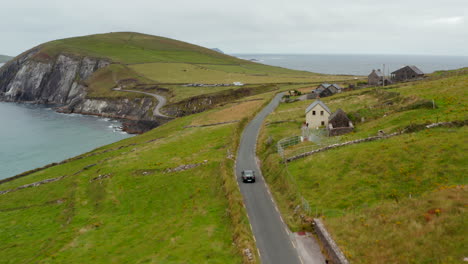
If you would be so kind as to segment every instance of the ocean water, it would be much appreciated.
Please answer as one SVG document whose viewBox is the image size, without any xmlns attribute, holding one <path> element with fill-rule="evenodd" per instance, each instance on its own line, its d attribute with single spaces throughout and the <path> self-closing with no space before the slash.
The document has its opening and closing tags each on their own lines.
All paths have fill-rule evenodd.
<svg viewBox="0 0 468 264">
<path fill-rule="evenodd" d="M 343 54 L 339 55 L 321 54 L 297 54 L 293 55 L 289 54 L 231 54 L 240 58 L 249 60 L 253 59 L 260 63 L 288 68 L 292 69 L 309 71 L 318 73 L 333 74 L 363 75 L 367 75 L 374 69 L 383 69 L 383 64 L 385 64 L 385 73 L 394 71 L 405 65 L 415 65 L 425 73 L 431 73 L 438 70 L 447 70 L 468 67 L 468 56 L 437 56 L 415 55 L 351 55 Z"/>
<path fill-rule="evenodd" d="M 118 129 L 121 125 L 119 121 L 92 116 L 87 116 L 75 114 L 61 114 L 48 107 L 35 105 L 0 102 L 0 180 L 53 162 L 57 162 L 89 151 L 101 146 L 112 143 L 132 136 Z"/>
</svg>

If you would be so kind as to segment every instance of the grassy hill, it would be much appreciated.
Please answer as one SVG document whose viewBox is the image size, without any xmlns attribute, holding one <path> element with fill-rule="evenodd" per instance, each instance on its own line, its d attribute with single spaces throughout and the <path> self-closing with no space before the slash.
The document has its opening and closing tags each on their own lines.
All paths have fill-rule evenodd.
<svg viewBox="0 0 468 264">
<path fill-rule="evenodd" d="M 153 87 L 165 88 L 169 90 L 168 96 L 183 99 L 179 94 L 184 93 L 184 89 L 193 89 L 193 87 L 185 87 L 179 85 L 190 83 L 199 83 L 208 84 L 241 82 L 251 84 L 274 83 L 304 83 L 350 79 L 353 76 L 340 76 L 326 75 L 288 69 L 260 64 L 223 54 L 210 49 L 167 38 L 130 32 L 100 34 L 52 41 L 39 46 L 39 52 L 34 56 L 34 60 L 49 61 L 54 59 L 60 54 L 66 54 L 79 57 L 88 56 L 110 60 L 113 64 L 108 67 L 101 69 L 88 81 L 89 91 L 88 97 L 120 97 L 124 94 L 112 90 L 118 82 L 131 79 L 135 81 L 126 89 L 145 89 Z M 229 86 L 227 87 L 212 87 L 213 92 L 232 89 L 237 87 Z M 192 90 L 191 95 L 205 94 L 210 91 L 204 91 L 197 93 Z M 130 97 L 140 97 L 146 95 L 134 94 Z"/>
<path fill-rule="evenodd" d="M 14 57 L 4 55 L 0 55 L 0 63 L 4 63 L 12 59 Z"/>
<path fill-rule="evenodd" d="M 2 256 L 0 263 L 152 263 L 235 263 L 248 262 L 242 250 L 249 249 L 255 256 L 256 250 L 233 171 L 234 158 L 229 155 L 235 153 L 241 129 L 253 114 L 272 98 L 273 92 L 228 104 L 210 111 L 177 119 L 142 135 L 127 139 L 95 150 L 72 159 L 66 162 L 0 185 L 0 190 L 11 190 L 23 185 L 59 177 L 59 180 L 34 187 L 19 189 L 0 196 L 0 249 Z M 234 123 L 204 127 L 199 126 L 233 120 Z"/>
<path fill-rule="evenodd" d="M 160 88 L 168 89 L 165 93 L 171 103 L 201 95 L 229 92 L 239 87 L 187 87 L 180 84 L 193 82 L 214 83 L 237 81 L 248 83 L 247 88 L 258 89 L 261 93 L 252 97 L 236 98 L 227 96 L 228 100 L 217 105 L 215 109 L 173 120 L 147 133 L 103 147 L 56 165 L 26 173 L 22 177 L 0 184 L 0 198 L 0 263 L 218 263 L 250 263 L 244 250 L 249 249 L 257 263 L 256 249 L 240 194 L 233 173 L 234 158 L 241 130 L 249 118 L 274 96 L 274 91 L 287 90 L 307 86 L 314 82 L 352 78 L 348 76 L 332 76 L 296 71 L 245 61 L 207 49 L 178 41 L 135 33 L 109 33 L 54 41 L 41 45 L 34 60 L 51 61 L 60 54 L 78 57 L 89 56 L 108 59 L 113 63 L 97 71 L 86 81 L 89 91 L 88 96 L 101 98 L 142 96 L 138 94 L 113 91 L 117 84 L 130 84 L 124 88 L 161 92 Z M 202 126 L 226 121 L 224 125 Z"/>
<path fill-rule="evenodd" d="M 311 209 L 308 216 L 321 216 L 341 248 L 353 263 L 460 263 L 466 255 L 463 245 L 467 232 L 463 222 L 466 217 L 467 185 L 468 164 L 466 160 L 467 145 L 466 138 L 467 130 L 466 126 L 443 127 L 417 131 L 386 139 L 343 147 L 323 152 L 285 164 L 280 164 L 281 158 L 276 152 L 276 142 L 283 138 L 301 134 L 300 127 L 304 119 L 304 110 L 311 101 L 282 104 L 268 119 L 259 142 L 259 150 L 262 161 L 264 174 L 271 185 L 289 224 L 294 229 L 307 228 L 300 220 L 298 212 L 294 210 L 303 197 L 309 202 Z M 379 129 L 389 134 L 409 127 L 417 128 L 430 123 L 468 120 L 467 95 L 468 75 L 465 68 L 457 71 L 439 72 L 424 81 L 404 83 L 377 89 L 371 88 L 345 93 L 321 99 L 334 111 L 340 107 L 352 118 L 356 127 L 355 132 L 339 137 L 323 139 L 322 146 L 308 142 L 285 149 L 287 155 L 320 148 L 324 145 L 377 135 Z"/>
</svg>

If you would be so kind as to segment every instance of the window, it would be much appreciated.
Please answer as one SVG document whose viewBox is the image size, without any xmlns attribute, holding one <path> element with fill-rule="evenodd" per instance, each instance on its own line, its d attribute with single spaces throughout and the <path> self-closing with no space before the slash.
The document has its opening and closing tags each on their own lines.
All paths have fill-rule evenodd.
<svg viewBox="0 0 468 264">
<path fill-rule="evenodd" d="M 323 116 L 324 115 L 324 111 L 320 111 L 320 115 Z"/>
<path fill-rule="evenodd" d="M 324 126 L 325 124 L 325 122 L 323 121 L 321 121 L 321 125 Z"/>
<path fill-rule="evenodd" d="M 312 115 L 316 115 L 316 111 L 312 111 Z"/>
</svg>

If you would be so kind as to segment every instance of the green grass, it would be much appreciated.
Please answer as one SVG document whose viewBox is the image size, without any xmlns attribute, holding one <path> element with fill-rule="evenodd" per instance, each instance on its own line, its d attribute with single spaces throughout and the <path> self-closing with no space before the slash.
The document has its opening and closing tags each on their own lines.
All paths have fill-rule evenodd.
<svg viewBox="0 0 468 264">
<path fill-rule="evenodd" d="M 285 164 L 280 163 L 281 159 L 276 152 L 276 142 L 282 138 L 301 134 L 300 126 L 304 119 L 304 110 L 311 101 L 280 104 L 280 107 L 267 118 L 268 124 L 262 129 L 258 151 L 262 161 L 262 171 L 270 185 L 286 221 L 293 230 L 310 229 L 308 225 L 300 221 L 299 214 L 306 213 L 293 210 L 301 203 L 301 196 L 309 201 L 311 208 L 310 216 L 322 216 L 330 230 L 351 261 L 358 263 L 459 263 L 465 253 L 459 242 L 467 234 L 462 225 L 466 210 L 460 202 L 466 195 L 466 187 L 454 190 L 452 186 L 467 186 L 468 164 L 465 157 L 468 150 L 466 142 L 467 127 L 446 127 L 420 131 L 387 139 L 349 146 L 323 152 Z M 333 111 L 340 107 L 355 119 L 356 132 L 333 139 L 339 142 L 376 135 L 379 129 L 388 133 L 400 130 L 412 124 L 423 124 L 467 119 L 466 87 L 468 83 L 468 74 L 452 74 L 443 77 L 435 76 L 423 81 L 395 85 L 377 90 L 373 88 L 344 93 L 323 99 Z M 443 209 L 442 217 L 426 223 L 424 215 L 431 207 Z M 456 193 L 438 192 L 449 187 Z M 432 100 L 437 104 L 437 109 L 432 109 Z M 309 143 L 301 143 L 297 148 Z M 281 123 L 270 122 L 288 121 Z"/>
<path fill-rule="evenodd" d="M 467 128 L 440 128 L 396 137 L 385 140 L 359 144 L 340 149 L 323 152 L 289 164 L 289 170 L 296 180 L 306 199 L 313 201 L 314 207 L 326 214 L 328 209 L 332 212 L 358 209 L 371 206 L 384 200 L 392 200 L 396 202 L 409 196 L 417 196 L 424 192 L 431 191 L 443 185 L 467 184 L 465 176 L 468 172 L 468 168 L 464 153 L 468 150 L 466 146 L 460 145 L 467 133 Z M 333 191 L 327 193 L 327 189 Z"/>
<path fill-rule="evenodd" d="M 12 189 L 22 185 L 50 178 L 68 175 L 63 180 L 35 187 L 19 190 L 0 196 L 0 249 L 2 256 L 0 263 L 85 263 L 241 263 L 245 260 L 241 250 L 248 248 L 256 252 L 242 200 L 233 173 L 234 161 L 226 157 L 228 151 L 235 153 L 241 129 L 255 111 L 244 114 L 244 122 L 203 128 L 183 128 L 195 119 L 207 118 L 223 108 L 174 120 L 147 133 L 99 148 L 67 162 L 0 185 L 0 190 Z M 202 163 L 199 167 L 180 172 L 165 173 L 167 169 L 182 165 Z M 108 175 L 108 177 L 96 180 L 99 175 Z M 268 99 L 272 94 L 258 97 Z"/>
<path fill-rule="evenodd" d="M 95 72 L 86 82 L 88 87 L 88 91 L 87 98 L 139 98 L 147 96 L 139 93 L 134 93 L 122 92 L 111 90 L 114 88 L 120 87 L 122 88 L 131 90 L 135 88 L 137 84 L 145 84 L 150 82 L 150 81 L 140 76 L 135 72 L 124 65 L 118 64 L 112 64 L 107 67 L 102 68 Z M 133 80 L 132 84 L 126 85 L 122 82 L 125 80 Z"/>
<path fill-rule="evenodd" d="M 207 94 L 212 94 L 221 92 L 229 90 L 236 90 L 240 88 L 242 88 L 237 86 L 217 87 L 190 87 L 178 85 L 169 85 L 163 87 L 170 89 L 172 92 L 173 96 L 167 99 L 171 102 L 178 102 L 188 98 L 194 97 L 199 95 L 202 94 L 206 95 Z"/>
<path fill-rule="evenodd" d="M 114 33 L 100 34 L 56 40 L 40 45 L 38 53 L 34 55 L 33 59 L 47 62 L 54 61 L 57 56 L 61 54 L 79 58 L 86 56 L 103 59 L 110 61 L 111 65 L 100 70 L 93 74 L 86 82 L 89 92 L 87 96 L 91 98 L 102 98 L 143 97 L 147 95 L 132 93 L 123 93 L 112 91 L 116 84 L 131 79 L 135 82 L 125 89 L 139 89 L 143 87 L 168 86 L 175 86 L 188 83 L 202 83 L 207 84 L 240 82 L 253 84 L 278 83 L 305 83 L 351 79 L 353 76 L 341 76 L 318 74 L 309 72 L 293 70 L 260 64 L 227 55 L 202 47 L 184 42 L 162 37 L 130 32 L 118 32 Z M 187 93 L 195 96 L 205 94 L 207 89 L 201 87 L 197 87 L 189 92 L 181 95 L 177 94 L 182 89 L 173 89 L 172 94 L 177 98 L 186 98 Z"/>
<path fill-rule="evenodd" d="M 103 58 L 108 58 L 115 62 L 126 63 L 171 62 L 204 63 L 218 63 L 225 64 L 228 62 L 236 62 L 240 61 L 239 59 L 210 50 L 202 47 L 179 41 L 167 38 L 131 32 L 117 32 L 64 39 L 52 41 L 45 44 L 41 47 L 41 52 L 37 57 L 41 58 L 54 57 L 64 52 L 80 56 L 89 56 Z"/>
<path fill-rule="evenodd" d="M 384 202 L 375 207 L 363 210 L 363 212 L 349 214 L 343 217 L 326 219 L 327 225 L 350 261 L 356 263 L 462 263 L 466 253 L 465 241 L 467 235 L 466 222 L 467 212 L 466 205 L 468 191 L 465 187 L 455 186 L 441 188 L 435 191 L 426 194 L 416 199 L 406 199 L 400 203 Z"/>
<path fill-rule="evenodd" d="M 269 66 L 261 66 L 263 71 L 238 71 L 244 65 L 213 65 L 199 64 L 177 63 L 149 63 L 147 64 L 137 64 L 129 66 L 134 70 L 140 73 L 147 78 L 159 83 L 202 83 L 206 84 L 227 83 L 239 82 L 248 83 L 273 83 L 296 82 L 311 82 L 327 78 L 332 79 L 344 79 L 349 77 L 339 76 L 327 76 L 301 72 L 295 72 L 291 70 L 284 70 Z"/>
<path fill-rule="evenodd" d="M 460 120 L 468 119 L 468 109 L 467 94 L 468 74 L 463 75 L 453 76 L 442 78 L 431 78 L 424 81 L 391 86 L 381 89 L 370 88 L 343 93 L 321 99 L 335 112 L 340 107 L 352 117 L 356 128 L 354 133 L 344 136 L 342 141 L 376 135 L 379 130 L 383 130 L 388 133 L 394 132 L 411 124 Z M 288 120 L 294 121 L 290 122 L 269 125 L 267 129 L 274 131 L 269 134 L 276 140 L 301 133 L 300 126 L 305 120 L 305 109 L 314 100 L 307 100 L 298 102 L 281 104 L 275 112 L 267 118 L 266 122 L 274 122 Z M 433 99 L 437 108 L 432 110 L 432 101 Z M 426 105 L 419 105 L 422 101 Z"/>
</svg>

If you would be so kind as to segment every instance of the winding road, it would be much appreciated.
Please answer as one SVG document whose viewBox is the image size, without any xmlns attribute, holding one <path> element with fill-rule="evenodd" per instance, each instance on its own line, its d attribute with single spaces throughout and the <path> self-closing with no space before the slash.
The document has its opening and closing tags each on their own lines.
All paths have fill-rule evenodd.
<svg viewBox="0 0 468 264">
<path fill-rule="evenodd" d="M 261 262 L 265 264 L 295 264 L 302 263 L 292 241 L 294 236 L 283 221 L 269 190 L 266 184 L 256 161 L 256 156 L 255 152 L 257 137 L 262 123 L 266 116 L 276 108 L 281 100 L 282 94 L 278 94 L 246 127 L 242 135 L 237 157 L 235 170 L 242 195 L 243 195 L 249 219 L 260 255 Z M 240 177 L 241 171 L 247 169 L 254 170 L 256 174 L 256 183 L 250 184 L 242 183 Z"/>
<path fill-rule="evenodd" d="M 167 118 L 171 118 L 170 117 L 161 113 L 160 110 L 166 103 L 167 102 L 165 97 L 162 96 L 157 94 L 139 91 L 131 90 L 125 90 L 118 88 L 114 88 L 113 90 L 117 91 L 132 92 L 136 93 L 140 93 L 155 97 L 157 99 L 158 103 L 155 107 L 153 111 L 153 115 Z"/>
</svg>

